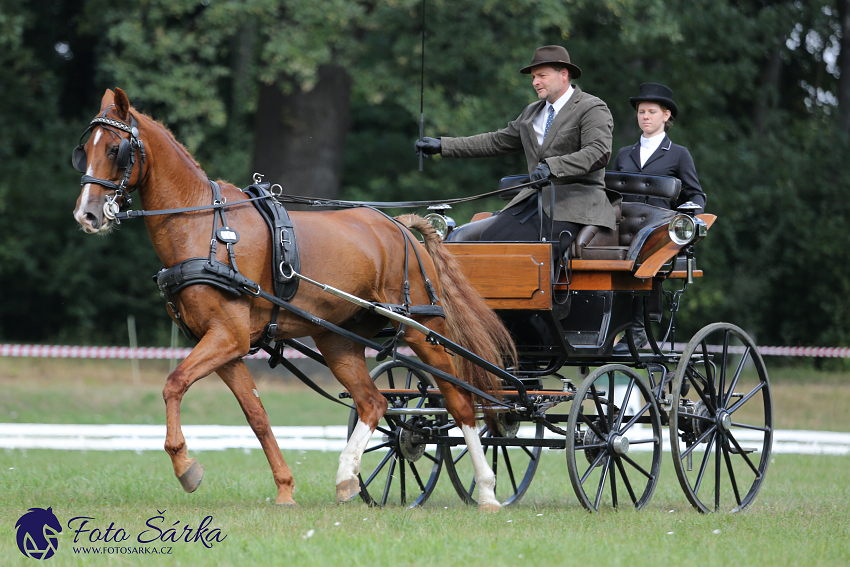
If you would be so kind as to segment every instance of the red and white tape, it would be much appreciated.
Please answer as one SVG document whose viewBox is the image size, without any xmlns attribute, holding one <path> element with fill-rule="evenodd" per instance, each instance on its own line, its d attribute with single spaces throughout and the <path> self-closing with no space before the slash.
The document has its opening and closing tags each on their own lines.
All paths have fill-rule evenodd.
<svg viewBox="0 0 850 567">
<path fill-rule="evenodd" d="M 190 348 L 146 347 L 114 347 L 51 345 L 0 344 L 0 357 L 66 358 L 95 359 L 138 359 L 142 360 L 161 359 L 185 359 L 193 349 Z M 285 348 L 284 357 L 288 359 L 307 358 L 303 353 L 291 348 Z M 244 357 L 254 359 L 269 359 L 269 354 L 259 350 L 256 354 Z M 398 352 L 412 357 L 413 351 L 407 347 L 401 347 Z M 367 356 L 372 357 L 376 356 L 376 351 L 367 348 Z"/>
<path fill-rule="evenodd" d="M 0 344 L 0 357 L 68 358 L 95 359 L 185 359 L 191 351 L 191 348 L 145 347 L 114 347 L 92 346 L 45 345 Z M 785 356 L 831 358 L 850 358 L 850 347 L 808 347 L 762 346 L 757 348 L 762 356 Z M 284 356 L 290 359 L 307 358 L 303 353 L 287 347 L 284 351 Z M 269 355 L 262 351 L 244 358 L 268 359 Z M 413 351 L 407 347 L 402 347 L 398 352 L 412 357 Z M 723 348 L 718 345 L 709 345 L 709 351 L 718 352 Z M 740 353 L 744 348 L 729 347 L 731 352 Z M 376 351 L 367 349 L 367 357 L 375 357 Z M 674 347 L 681 351 L 686 345 L 677 343 Z"/>
<path fill-rule="evenodd" d="M 803 357 L 832 358 L 850 358 L 850 347 L 801 347 L 779 346 L 758 346 L 758 351 L 763 356 L 780 356 Z M 741 354 L 745 350 L 743 346 L 729 346 L 729 352 L 735 354 Z M 715 353 L 722 352 L 722 345 L 708 345 L 708 351 Z M 675 349 L 680 352 L 687 346 L 683 343 L 675 343 Z"/>
</svg>

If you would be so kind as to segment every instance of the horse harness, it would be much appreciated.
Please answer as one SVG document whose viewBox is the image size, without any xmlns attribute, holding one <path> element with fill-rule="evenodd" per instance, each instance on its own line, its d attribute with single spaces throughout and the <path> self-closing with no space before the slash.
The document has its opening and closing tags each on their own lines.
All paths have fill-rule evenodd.
<svg viewBox="0 0 850 567">
<path fill-rule="evenodd" d="M 250 199 L 229 203 L 230 207 L 250 200 L 271 230 L 273 248 L 272 252 L 274 295 L 264 292 L 258 284 L 244 276 L 238 269 L 234 246 L 239 240 L 238 232 L 227 225 L 225 209 L 228 205 L 222 195 L 218 184 L 210 180 L 214 203 L 209 207 L 215 210 L 209 256 L 192 258 L 180 262 L 169 268 L 163 268 L 153 277 L 183 333 L 192 340 L 198 340 L 184 322 L 174 300 L 174 294 L 191 285 L 208 285 L 238 296 L 246 294 L 267 299 L 273 303 L 271 318 L 260 338 L 252 347 L 252 353 L 267 347 L 274 338 L 278 328 L 277 319 L 281 306 L 293 311 L 290 301 L 296 294 L 300 279 L 294 276 L 300 273 L 300 258 L 295 232 L 289 214 L 270 192 L 270 184 L 258 182 L 242 190 Z M 405 239 L 405 260 L 404 264 L 403 305 L 374 304 L 405 315 L 428 315 L 445 316 L 442 307 L 436 304 L 439 300 L 426 273 L 417 249 L 413 247 L 432 305 L 411 306 L 408 272 L 412 234 L 400 226 Z M 134 218 L 166 211 L 130 211 L 121 214 L 122 218 Z M 224 243 L 228 252 L 228 263 L 220 262 L 216 257 L 219 242 Z M 302 316 L 315 323 L 319 318 L 305 312 Z M 394 344 L 404 330 L 400 329 Z"/>
<path fill-rule="evenodd" d="M 130 124 L 106 117 L 107 112 L 114 105 L 109 105 L 99 116 L 94 118 L 80 137 L 79 143 L 72 153 L 72 165 L 78 172 L 83 173 L 81 180 L 81 186 L 91 183 L 97 184 L 115 191 L 114 195 L 107 197 L 107 201 L 104 205 L 104 215 L 110 220 L 115 220 L 117 214 L 122 210 L 132 205 L 132 200 L 129 195 L 142 181 L 144 172 L 145 152 L 144 145 L 139 136 L 138 123 L 134 116 L 130 114 Z M 83 138 L 98 125 L 121 139 L 115 160 L 116 166 L 124 172 L 118 184 L 108 180 L 93 177 L 87 174 L 87 157 Z M 136 150 L 140 151 L 140 169 L 137 185 L 131 188 L 127 187 L 136 162 Z M 125 138 L 116 132 L 113 128 L 126 132 L 131 136 Z"/>
</svg>

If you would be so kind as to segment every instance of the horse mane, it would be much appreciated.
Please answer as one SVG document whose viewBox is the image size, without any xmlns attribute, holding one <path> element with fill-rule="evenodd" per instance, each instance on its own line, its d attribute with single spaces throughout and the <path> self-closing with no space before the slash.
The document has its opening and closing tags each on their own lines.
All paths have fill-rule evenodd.
<svg viewBox="0 0 850 567">
<path fill-rule="evenodd" d="M 176 137 L 170 129 L 166 125 L 150 116 L 131 107 L 131 111 L 135 113 L 138 119 L 140 117 L 149 121 L 160 128 L 172 144 L 181 151 L 188 160 L 197 167 L 202 170 L 201 166 L 189 151 L 182 143 L 178 141 Z"/>
</svg>

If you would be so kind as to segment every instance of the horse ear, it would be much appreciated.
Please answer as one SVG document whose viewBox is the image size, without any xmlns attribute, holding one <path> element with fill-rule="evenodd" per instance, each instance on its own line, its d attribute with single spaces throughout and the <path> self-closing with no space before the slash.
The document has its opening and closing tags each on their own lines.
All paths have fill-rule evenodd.
<svg viewBox="0 0 850 567">
<path fill-rule="evenodd" d="M 108 89 L 107 88 L 102 98 L 101 105 L 101 111 L 107 107 L 113 103 L 114 98 L 114 94 L 112 90 Z"/>
<path fill-rule="evenodd" d="M 117 114 L 121 120 L 126 120 L 129 114 L 130 104 L 125 92 L 121 88 L 116 88 L 114 97 L 114 101 Z"/>
</svg>

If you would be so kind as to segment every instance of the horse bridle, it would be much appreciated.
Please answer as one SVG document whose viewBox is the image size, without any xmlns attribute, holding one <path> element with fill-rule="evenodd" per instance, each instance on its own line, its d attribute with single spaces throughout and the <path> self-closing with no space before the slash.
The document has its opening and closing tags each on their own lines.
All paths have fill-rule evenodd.
<svg viewBox="0 0 850 567">
<path fill-rule="evenodd" d="M 127 186 L 136 162 L 136 150 L 140 152 L 141 161 L 138 181 L 141 183 L 144 171 L 145 153 L 143 142 L 139 138 L 138 123 L 134 116 L 130 114 L 130 124 L 105 117 L 112 104 L 97 117 L 92 120 L 86 130 L 82 133 L 78 146 L 72 151 L 72 165 L 79 172 L 84 174 L 81 179 L 81 187 L 91 182 L 116 191 L 112 196 L 107 196 L 107 201 L 104 205 L 104 215 L 110 220 L 116 220 L 117 213 L 133 204 L 129 194 L 139 185 L 129 188 Z M 97 126 L 101 127 L 111 132 L 121 139 L 115 162 L 118 168 L 124 171 L 121 179 L 118 184 L 108 180 L 97 178 L 86 174 L 88 161 L 83 138 Z M 129 134 L 129 138 L 125 138 L 112 128 L 120 130 Z"/>
</svg>

